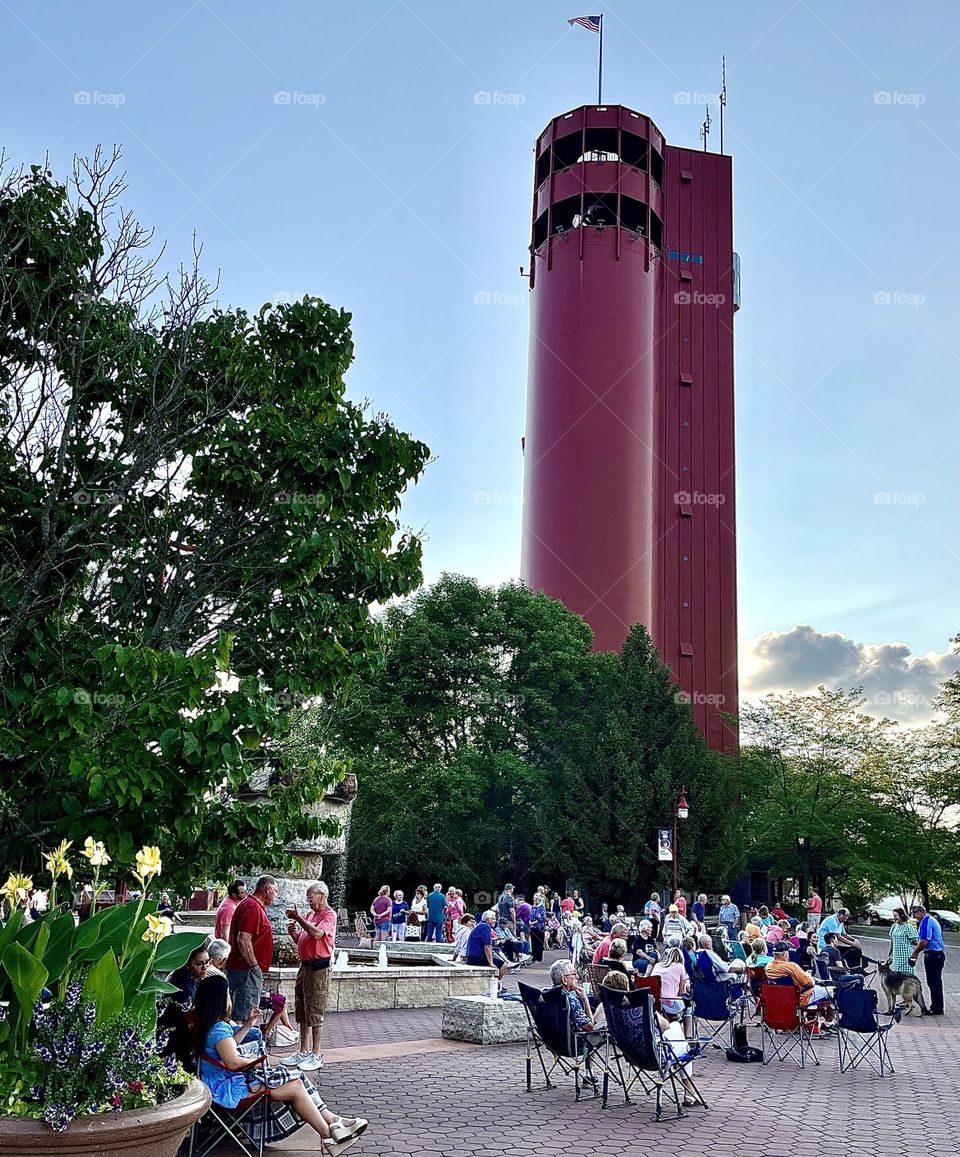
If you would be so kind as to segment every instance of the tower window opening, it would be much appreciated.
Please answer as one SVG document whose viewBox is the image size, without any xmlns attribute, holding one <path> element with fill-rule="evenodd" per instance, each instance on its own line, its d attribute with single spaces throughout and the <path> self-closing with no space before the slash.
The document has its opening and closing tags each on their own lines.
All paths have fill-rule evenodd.
<svg viewBox="0 0 960 1157">
<path fill-rule="evenodd" d="M 625 131 L 621 131 L 620 158 L 623 163 L 641 171 L 646 171 L 647 166 L 648 144 L 641 136 Z"/>
<path fill-rule="evenodd" d="M 536 163 L 536 185 L 538 189 L 549 176 L 551 151 L 548 147 L 538 157 Z"/>
<path fill-rule="evenodd" d="M 548 212 L 544 211 L 537 219 L 534 226 L 532 246 L 534 251 L 538 250 L 547 239 L 548 221 Z"/>
<path fill-rule="evenodd" d="M 581 198 L 579 194 L 559 201 L 552 206 L 552 227 L 554 234 L 559 230 L 565 231 L 579 226 L 581 211 Z"/>
<path fill-rule="evenodd" d="M 653 245 L 660 249 L 662 245 L 663 227 L 662 223 L 656 214 L 650 211 L 650 239 Z"/>
<path fill-rule="evenodd" d="M 651 150 L 650 171 L 653 180 L 662 187 L 663 183 L 663 176 L 664 164 L 662 155 L 654 149 Z"/>
<path fill-rule="evenodd" d="M 648 236 L 647 207 L 644 203 L 626 196 L 622 196 L 620 206 L 620 222 L 621 226 L 643 236 Z"/>
<path fill-rule="evenodd" d="M 559 171 L 575 164 L 578 160 L 582 151 L 582 138 L 579 131 L 557 139 L 553 146 L 554 170 Z"/>
<path fill-rule="evenodd" d="M 615 128 L 587 128 L 584 134 L 583 151 L 579 157 L 578 161 L 619 161 L 619 130 Z"/>
</svg>

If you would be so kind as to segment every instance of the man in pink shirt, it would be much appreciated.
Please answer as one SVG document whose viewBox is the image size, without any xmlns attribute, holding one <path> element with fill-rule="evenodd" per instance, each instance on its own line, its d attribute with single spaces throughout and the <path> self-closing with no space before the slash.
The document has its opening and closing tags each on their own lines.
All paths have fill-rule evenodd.
<svg viewBox="0 0 960 1157">
<path fill-rule="evenodd" d="M 245 898 L 247 892 L 245 884 L 238 880 L 228 886 L 226 897 L 220 905 L 216 913 L 214 937 L 229 942 L 229 931 L 235 909 L 241 900 Z"/>
<path fill-rule="evenodd" d="M 822 907 L 822 900 L 814 888 L 811 892 L 809 897 L 806 902 L 807 919 L 809 928 L 814 930 L 818 925 L 821 919 Z"/>
<path fill-rule="evenodd" d="M 295 984 L 295 1015 L 300 1031 L 300 1050 L 282 1063 L 306 1071 L 317 1069 L 321 1063 L 319 1053 L 321 1035 L 329 988 L 329 971 L 335 943 L 336 925 L 336 912 L 328 905 L 328 886 L 321 881 L 307 888 L 308 911 L 302 915 L 295 907 L 287 910 L 288 932 L 296 942 L 300 965 Z"/>
<path fill-rule="evenodd" d="M 610 948 L 613 940 L 618 939 L 626 940 L 628 933 L 628 927 L 620 922 L 612 926 L 611 930 L 600 942 L 594 952 L 591 963 L 595 964 L 599 964 L 609 956 Z"/>
</svg>

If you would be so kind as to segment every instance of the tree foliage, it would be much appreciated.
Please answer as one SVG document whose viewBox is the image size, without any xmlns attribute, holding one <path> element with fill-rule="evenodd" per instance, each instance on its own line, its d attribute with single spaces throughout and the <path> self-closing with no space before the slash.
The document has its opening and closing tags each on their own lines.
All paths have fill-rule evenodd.
<svg viewBox="0 0 960 1157">
<path fill-rule="evenodd" d="M 633 891 L 659 877 L 653 843 L 657 825 L 671 821 L 673 798 L 685 783 L 692 809 L 681 842 L 681 863 L 687 884 L 707 883 L 710 873 L 721 873 L 724 886 L 735 868 L 735 842 L 730 838 L 731 768 L 707 749 L 644 629 L 635 628 L 621 655 L 591 653 L 589 628 L 561 604 L 516 583 L 490 590 L 465 577 L 448 575 L 383 615 L 389 641 L 384 667 L 357 681 L 349 703 L 330 711 L 334 751 L 353 760 L 360 774 L 347 866 L 356 895 L 383 881 L 450 880 L 469 892 L 487 891 L 510 878 L 522 888 L 546 881 L 560 887 L 569 878 L 595 896 L 631 898 Z"/>
<path fill-rule="evenodd" d="M 0 860 L 13 864 L 38 842 L 110 836 L 121 860 L 141 843 L 165 843 L 165 861 L 195 879 L 240 864 L 282 861 L 282 845 L 295 834 L 319 835 L 318 821 L 303 819 L 302 804 L 320 794 L 338 770 L 321 752 L 289 748 L 296 706 L 337 689 L 378 661 L 382 632 L 367 607 L 413 590 L 420 581 L 420 541 L 399 531 L 396 515 L 401 495 L 427 462 L 427 447 L 346 399 L 343 376 L 354 357 L 349 315 L 314 298 L 249 314 L 216 308 L 195 264 L 172 280 L 158 278 L 149 233 L 117 208 L 124 186 L 110 157 L 77 168 L 70 189 L 40 167 L 8 176 L 0 188 L 0 503 L 0 692 Z M 238 790 L 257 772 L 281 781 L 252 808 L 238 802 Z"/>
<path fill-rule="evenodd" d="M 829 691 L 821 686 L 814 695 L 771 695 L 741 711 L 741 762 L 750 850 L 757 860 L 769 864 L 773 875 L 796 879 L 802 894 L 811 881 L 837 889 L 853 904 L 883 893 L 950 896 L 957 889 L 960 872 L 956 805 L 960 797 L 960 763 L 956 729 L 942 720 L 914 730 L 901 730 L 893 721 L 873 719 L 861 710 L 866 700 L 861 689 Z"/>
</svg>

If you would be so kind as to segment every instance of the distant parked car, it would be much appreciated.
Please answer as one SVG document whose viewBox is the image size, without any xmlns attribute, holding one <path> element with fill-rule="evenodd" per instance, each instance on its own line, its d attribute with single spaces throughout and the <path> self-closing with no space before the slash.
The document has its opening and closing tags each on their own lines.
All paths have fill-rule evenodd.
<svg viewBox="0 0 960 1157">
<path fill-rule="evenodd" d="M 893 923 L 894 917 L 892 909 L 871 904 L 866 907 L 866 923 L 871 924 L 885 924 L 889 925 Z"/>
<path fill-rule="evenodd" d="M 939 909 L 932 909 L 931 913 L 939 922 L 942 928 L 955 930 L 960 929 L 960 914 L 951 910 Z"/>
</svg>

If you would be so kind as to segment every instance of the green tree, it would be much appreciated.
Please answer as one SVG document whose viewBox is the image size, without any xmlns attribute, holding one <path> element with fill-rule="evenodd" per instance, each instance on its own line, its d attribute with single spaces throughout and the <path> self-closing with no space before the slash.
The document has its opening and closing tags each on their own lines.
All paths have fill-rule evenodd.
<svg viewBox="0 0 960 1157">
<path fill-rule="evenodd" d="M 742 709 L 740 720 L 742 747 L 740 760 L 746 803 L 746 829 L 752 838 L 751 851 L 771 862 L 774 875 L 797 878 L 802 895 L 812 880 L 823 888 L 826 875 L 852 894 L 863 892 L 870 880 L 878 833 L 891 831 L 888 812 L 882 799 L 880 768 L 886 756 L 892 721 L 874 719 L 861 711 L 865 700 L 861 689 L 829 691 L 822 687 L 814 695 L 772 694 Z"/>
<path fill-rule="evenodd" d="M 379 660 L 383 633 L 367 608 L 413 590 L 420 582 L 420 544 L 396 523 L 400 496 L 425 466 L 427 447 L 346 399 L 343 376 L 354 357 L 349 315 L 314 298 L 249 315 L 215 308 L 195 265 L 171 281 L 158 278 L 148 232 L 117 208 L 124 187 L 113 158 L 98 156 L 77 168 L 70 189 L 37 166 L 0 184 L 0 536 L 0 691 L 0 863 L 29 862 L 40 844 L 92 836 L 108 840 L 120 861 L 140 842 L 164 843 L 164 860 L 184 881 L 226 873 L 233 864 L 282 863 L 285 840 L 322 830 L 301 809 L 339 774 L 336 762 L 290 737 L 298 705 L 338 689 Z M 251 776 L 267 785 L 255 809 L 237 800 Z"/>
<path fill-rule="evenodd" d="M 625 897 L 655 873 L 654 829 L 670 817 L 673 798 L 685 782 L 693 809 L 681 844 L 685 883 L 706 881 L 705 873 L 720 873 L 725 884 L 738 855 L 731 837 L 732 766 L 708 752 L 676 687 L 642 627 L 634 630 L 621 656 L 591 653 L 589 628 L 559 603 L 512 583 L 492 591 L 467 578 L 449 575 L 383 615 L 389 639 L 385 666 L 357 682 L 349 702 L 327 711 L 337 738 L 333 748 L 362 770 L 353 821 L 349 870 L 356 895 L 389 880 L 435 877 L 473 891 L 489 890 L 510 878 L 521 888 L 573 879 L 593 895 Z"/>
</svg>

